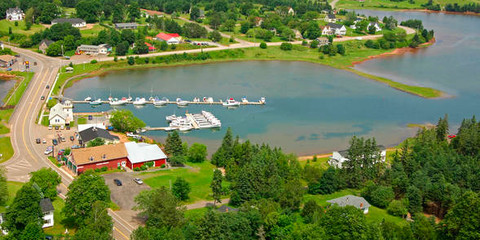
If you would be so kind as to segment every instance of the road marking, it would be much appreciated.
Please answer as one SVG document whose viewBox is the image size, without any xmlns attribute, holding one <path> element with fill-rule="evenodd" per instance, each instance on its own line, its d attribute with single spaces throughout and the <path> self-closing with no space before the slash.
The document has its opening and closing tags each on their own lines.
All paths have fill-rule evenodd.
<svg viewBox="0 0 480 240">
<path fill-rule="evenodd" d="M 124 238 L 129 240 L 131 238 L 128 237 L 121 231 L 117 228 L 115 227 L 112 228 L 115 230 L 123 236 Z"/>
<path fill-rule="evenodd" d="M 114 210 L 109 209 L 109 212 L 120 220 L 121 220 L 132 229 L 134 229 L 134 227 L 132 226 L 121 217 L 113 211 Z M 131 233 L 132 231 L 120 222 L 118 222 L 119 224 Z"/>
</svg>

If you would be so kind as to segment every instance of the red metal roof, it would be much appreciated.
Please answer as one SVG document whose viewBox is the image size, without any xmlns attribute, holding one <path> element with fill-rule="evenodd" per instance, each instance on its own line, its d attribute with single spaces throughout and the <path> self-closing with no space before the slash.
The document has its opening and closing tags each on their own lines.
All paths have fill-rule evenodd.
<svg viewBox="0 0 480 240">
<path fill-rule="evenodd" d="M 156 35 L 156 38 L 161 39 L 165 41 L 171 40 L 170 39 L 175 37 L 179 37 L 180 35 L 176 33 L 169 34 L 165 33 L 160 33 Z"/>
</svg>

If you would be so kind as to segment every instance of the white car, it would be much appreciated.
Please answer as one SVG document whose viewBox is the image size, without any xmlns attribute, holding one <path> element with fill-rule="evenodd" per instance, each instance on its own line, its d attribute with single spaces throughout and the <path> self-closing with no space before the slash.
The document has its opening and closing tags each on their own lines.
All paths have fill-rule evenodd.
<svg viewBox="0 0 480 240">
<path fill-rule="evenodd" d="M 143 183 L 142 179 L 138 178 L 135 178 L 133 179 L 137 184 L 142 185 Z"/>
<path fill-rule="evenodd" d="M 51 146 L 47 147 L 47 148 L 44 153 L 46 155 L 48 155 L 52 153 L 53 152 L 53 148 L 54 147 Z"/>
</svg>

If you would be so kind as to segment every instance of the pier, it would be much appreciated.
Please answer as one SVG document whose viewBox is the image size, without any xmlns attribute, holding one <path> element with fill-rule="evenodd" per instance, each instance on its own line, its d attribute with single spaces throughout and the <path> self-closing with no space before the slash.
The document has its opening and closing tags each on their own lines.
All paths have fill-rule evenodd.
<svg viewBox="0 0 480 240">
<path fill-rule="evenodd" d="M 202 102 L 188 101 L 188 105 L 223 105 L 224 102 L 220 101 L 208 102 Z M 265 102 L 258 101 L 252 102 L 248 101 L 250 102 L 240 102 L 240 105 L 265 105 Z M 90 102 L 91 101 L 76 100 L 72 100 L 74 101 L 70 101 L 74 104 L 89 104 Z M 168 104 L 178 105 L 176 101 L 169 101 L 165 103 Z M 102 104 L 109 104 L 109 101 L 101 101 Z M 153 101 L 147 101 L 146 104 L 153 104 Z M 125 105 L 128 104 L 134 104 L 131 102 L 127 102 L 129 103 L 125 103 Z"/>
</svg>

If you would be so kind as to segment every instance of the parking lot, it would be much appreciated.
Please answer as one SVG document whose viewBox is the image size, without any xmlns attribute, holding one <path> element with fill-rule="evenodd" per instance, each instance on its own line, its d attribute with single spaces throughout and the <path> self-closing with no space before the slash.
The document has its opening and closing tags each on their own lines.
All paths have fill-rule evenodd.
<svg viewBox="0 0 480 240">
<path fill-rule="evenodd" d="M 134 197 L 138 195 L 141 191 L 151 189 L 148 185 L 144 184 L 140 185 L 133 181 L 137 174 L 130 172 L 121 172 L 108 174 L 103 175 L 106 183 L 109 187 L 111 191 L 111 197 L 113 201 L 123 209 L 130 210 L 135 206 Z M 122 182 L 122 186 L 118 186 L 114 183 L 114 179 L 118 179 Z"/>
</svg>

